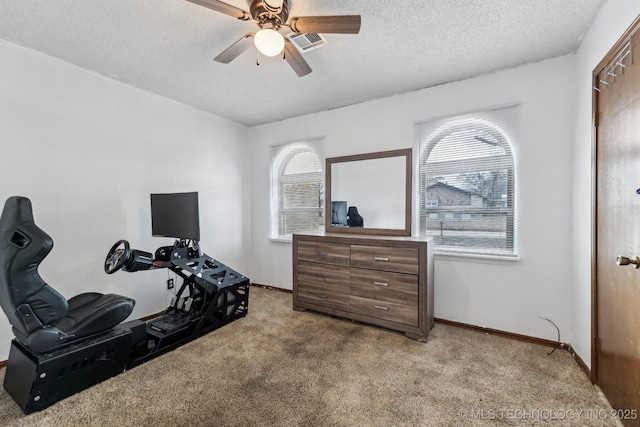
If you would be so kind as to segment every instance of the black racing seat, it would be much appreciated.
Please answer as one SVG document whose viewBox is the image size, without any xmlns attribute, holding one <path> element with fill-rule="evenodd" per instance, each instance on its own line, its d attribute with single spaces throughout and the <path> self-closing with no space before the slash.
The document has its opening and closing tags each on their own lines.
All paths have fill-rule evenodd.
<svg viewBox="0 0 640 427">
<path fill-rule="evenodd" d="M 41 278 L 38 272 L 38 266 L 53 248 L 53 239 L 34 223 L 31 201 L 27 198 L 14 196 L 7 199 L 0 220 L 0 303 L 12 326 L 16 339 L 37 354 L 46 352 L 88 336 L 108 331 L 126 319 L 131 313 L 135 303 L 133 299 L 114 294 L 84 293 L 67 300 Z"/>
</svg>

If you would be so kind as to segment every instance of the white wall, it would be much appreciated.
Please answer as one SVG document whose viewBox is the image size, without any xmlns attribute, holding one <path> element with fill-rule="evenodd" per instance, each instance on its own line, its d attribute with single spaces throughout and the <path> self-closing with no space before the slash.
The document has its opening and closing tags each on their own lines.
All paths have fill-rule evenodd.
<svg viewBox="0 0 640 427">
<path fill-rule="evenodd" d="M 133 297 L 137 302 L 132 319 L 164 310 L 168 296 L 166 289 L 167 270 L 107 275 L 103 270 L 104 258 L 111 245 L 120 238 L 129 240 L 133 248 L 154 252 L 157 247 L 171 243 L 171 239 L 151 238 L 149 199 L 150 192 L 200 191 L 201 242 L 204 252 L 244 274 L 249 274 L 250 263 L 247 256 L 250 238 L 249 203 L 249 170 L 246 166 L 247 150 L 247 128 L 131 87 L 16 45 L 0 40 L 0 204 L 11 195 L 24 195 L 32 200 L 36 224 L 52 236 L 55 248 L 40 266 L 41 277 L 68 298 L 85 291 L 112 292 Z M 7 360 L 12 331 L 5 316 L 0 314 L 0 360 Z"/>
<path fill-rule="evenodd" d="M 573 163 L 573 243 L 571 248 L 574 280 L 572 292 L 574 303 L 572 311 L 574 330 L 572 343 L 577 353 L 587 365 L 591 366 L 591 249 L 592 227 L 591 215 L 592 145 L 592 73 L 595 68 L 640 13 L 640 3 L 636 0 L 610 0 L 603 5 L 590 29 L 586 34 L 577 52 L 577 74 L 576 116 L 574 132 Z"/>
<path fill-rule="evenodd" d="M 520 197 L 518 204 L 518 249 L 521 259 L 515 262 L 437 257 L 435 263 L 435 317 L 552 340 L 557 338 L 556 329 L 538 316 L 543 313 L 561 328 L 563 342 L 571 341 L 571 279 L 570 253 L 571 247 L 571 146 L 573 125 L 575 57 L 571 55 L 560 58 L 393 97 L 255 127 L 249 130 L 251 153 L 252 183 L 252 282 L 292 289 L 291 245 L 269 242 L 270 146 L 324 135 L 326 157 L 411 147 L 416 145 L 414 124 L 431 118 L 463 113 L 483 108 L 522 103 L 521 138 L 516 149 Z"/>
</svg>

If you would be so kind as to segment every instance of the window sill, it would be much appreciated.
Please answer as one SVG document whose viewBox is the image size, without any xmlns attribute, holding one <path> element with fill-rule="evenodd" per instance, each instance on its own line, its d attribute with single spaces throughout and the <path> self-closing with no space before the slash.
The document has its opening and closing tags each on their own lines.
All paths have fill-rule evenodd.
<svg viewBox="0 0 640 427">
<path fill-rule="evenodd" d="M 459 260 L 464 259 L 490 260 L 514 262 L 520 260 L 520 256 L 517 254 L 508 254 L 492 253 L 476 252 L 462 251 L 450 250 L 436 249 L 434 254 L 436 259 L 455 259 Z"/>
<path fill-rule="evenodd" d="M 269 237 L 268 239 L 271 243 L 282 244 L 290 244 L 292 243 L 292 239 L 290 236 L 289 238 L 285 237 Z"/>
</svg>

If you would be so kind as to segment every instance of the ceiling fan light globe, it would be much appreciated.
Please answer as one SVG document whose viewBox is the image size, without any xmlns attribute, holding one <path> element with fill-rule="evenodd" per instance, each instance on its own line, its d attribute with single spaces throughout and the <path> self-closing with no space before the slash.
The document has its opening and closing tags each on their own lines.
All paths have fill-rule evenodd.
<svg viewBox="0 0 640 427">
<path fill-rule="evenodd" d="M 285 44 L 284 36 L 272 29 L 261 29 L 254 35 L 254 43 L 259 52 L 266 56 L 272 57 L 280 54 L 284 50 Z"/>
</svg>

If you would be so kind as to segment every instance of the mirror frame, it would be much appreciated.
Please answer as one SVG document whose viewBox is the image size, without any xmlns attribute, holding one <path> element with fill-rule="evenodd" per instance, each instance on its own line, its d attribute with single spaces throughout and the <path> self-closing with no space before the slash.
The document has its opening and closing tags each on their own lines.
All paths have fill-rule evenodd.
<svg viewBox="0 0 640 427">
<path fill-rule="evenodd" d="M 407 149 L 403 149 L 344 156 L 330 158 L 326 158 L 325 165 L 325 232 L 330 233 L 359 234 L 393 236 L 411 236 L 412 202 L 412 177 L 413 173 L 412 164 L 412 148 Z M 378 228 L 336 227 L 331 227 L 331 175 L 332 165 L 340 163 L 387 158 L 390 157 L 405 157 L 405 221 L 404 228 L 393 229 L 383 228 Z"/>
</svg>

